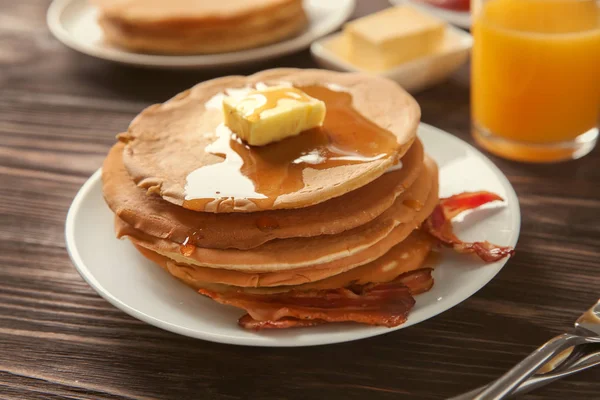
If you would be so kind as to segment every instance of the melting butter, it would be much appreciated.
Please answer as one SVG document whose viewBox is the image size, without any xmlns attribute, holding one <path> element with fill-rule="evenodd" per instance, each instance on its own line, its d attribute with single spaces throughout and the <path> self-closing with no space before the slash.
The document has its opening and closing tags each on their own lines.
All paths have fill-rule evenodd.
<svg viewBox="0 0 600 400">
<path fill-rule="evenodd" d="M 309 96 L 298 88 L 283 86 L 275 86 L 253 91 L 242 97 L 227 97 L 223 99 L 223 106 L 224 122 L 236 135 L 249 144 L 255 146 L 262 146 L 297 135 L 306 130 L 322 125 L 326 111 L 325 103 Z"/>
</svg>

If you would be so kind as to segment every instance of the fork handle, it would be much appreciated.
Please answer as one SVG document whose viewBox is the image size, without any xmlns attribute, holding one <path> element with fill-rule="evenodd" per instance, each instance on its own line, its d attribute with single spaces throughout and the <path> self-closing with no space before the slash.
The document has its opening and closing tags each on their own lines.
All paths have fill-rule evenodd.
<svg viewBox="0 0 600 400">
<path fill-rule="evenodd" d="M 600 364 L 600 358 L 596 361 L 589 362 L 589 359 L 600 353 L 600 351 L 597 353 L 591 353 L 587 356 L 583 356 L 577 360 L 573 361 L 569 367 L 558 372 L 553 371 L 539 375 L 539 372 L 522 383 L 509 397 L 524 394 L 553 382 L 557 380 L 587 369 Z M 451 399 L 470 400 L 483 391 L 489 384 L 477 388 Z M 565 363 L 568 361 L 564 361 L 561 366 Z"/>
<path fill-rule="evenodd" d="M 569 347 L 574 346 L 586 342 L 585 338 L 569 334 L 562 334 L 551 339 L 510 370 L 497 380 L 478 393 L 472 391 L 453 398 L 450 400 L 465 400 L 469 399 L 476 400 L 500 400 L 511 394 L 517 387 L 531 376 L 542 366 L 560 352 Z"/>
</svg>

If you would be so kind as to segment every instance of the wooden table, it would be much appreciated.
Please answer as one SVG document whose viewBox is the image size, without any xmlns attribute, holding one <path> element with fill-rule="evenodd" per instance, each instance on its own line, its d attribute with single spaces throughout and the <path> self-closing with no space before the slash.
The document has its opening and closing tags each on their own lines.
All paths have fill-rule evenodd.
<svg viewBox="0 0 600 400">
<path fill-rule="evenodd" d="M 225 73 L 216 71 L 212 73 L 143 70 L 110 64 L 72 52 L 53 39 L 44 24 L 48 1 L 30 0 L 0 1 L 0 399 L 282 399 L 368 399 L 383 398 L 438 399 L 457 394 L 492 380 L 550 337 L 570 328 L 574 319 L 598 298 L 600 279 L 600 148 L 580 161 L 548 166 L 523 165 L 491 157 L 509 178 L 519 195 L 523 216 L 522 231 L 517 254 L 490 284 L 465 302 L 435 318 L 408 329 L 357 342 L 312 348 L 287 349 L 228 346 L 191 339 L 154 328 L 121 312 L 99 297 L 80 277 L 67 256 L 63 234 L 66 212 L 77 190 L 99 166 L 115 137 L 143 107 L 166 99 L 197 82 Z M 423 109 L 423 120 L 469 141 L 469 76 L 466 68 L 449 81 L 416 96 Z M 600 397 L 600 367 L 557 383 L 524 398 L 531 399 L 591 399 Z M 308 51 L 237 72 L 248 73 L 274 66 L 314 67 Z M 355 12 L 359 16 L 386 6 L 386 1 L 363 1 Z"/>
</svg>

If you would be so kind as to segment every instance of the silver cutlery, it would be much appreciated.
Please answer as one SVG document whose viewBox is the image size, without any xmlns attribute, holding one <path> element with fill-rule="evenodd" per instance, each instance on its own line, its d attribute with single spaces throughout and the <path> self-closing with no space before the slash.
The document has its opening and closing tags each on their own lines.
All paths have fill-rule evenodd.
<svg viewBox="0 0 600 400">
<path fill-rule="evenodd" d="M 488 385 L 449 399 L 451 400 L 500 400 L 515 394 L 521 394 L 542 386 L 561 378 L 600 364 L 600 311 L 600 299 L 596 304 L 580 316 L 575 323 L 574 334 L 565 333 L 550 340 L 532 353 L 500 378 Z M 566 349 L 570 353 L 557 362 L 556 358 L 562 353 L 564 356 Z M 591 347 L 596 352 L 589 352 Z"/>
<path fill-rule="evenodd" d="M 594 352 L 582 354 L 571 363 L 565 365 L 561 364 L 559 368 L 551 372 L 538 375 L 535 375 L 524 382 L 516 389 L 512 395 L 523 394 L 562 378 L 598 365 L 600 365 L 600 348 Z"/>
</svg>

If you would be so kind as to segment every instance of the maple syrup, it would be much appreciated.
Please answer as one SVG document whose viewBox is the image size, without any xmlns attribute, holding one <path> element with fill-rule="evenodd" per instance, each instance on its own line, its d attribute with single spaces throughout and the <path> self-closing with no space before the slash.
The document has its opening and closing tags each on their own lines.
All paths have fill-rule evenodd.
<svg viewBox="0 0 600 400">
<path fill-rule="evenodd" d="M 322 86 L 299 87 L 307 95 L 325 102 L 327 110 L 323 126 L 305 131 L 299 135 L 260 147 L 252 147 L 243 142 L 222 123 L 216 129 L 217 140 L 206 147 L 206 152 L 223 157 L 223 162 L 201 167 L 189 174 L 187 178 L 185 208 L 201 211 L 207 210 L 230 211 L 234 208 L 235 199 L 246 199 L 255 204 L 258 209 L 270 210 L 279 196 L 296 192 L 304 188 L 304 172 L 309 169 L 323 170 L 353 164 L 367 163 L 395 156 L 400 147 L 394 134 L 370 121 L 352 107 L 352 94 L 332 90 Z M 272 93 L 262 106 L 253 111 L 256 115 L 277 104 L 278 99 L 296 92 L 286 88 Z"/>
<path fill-rule="evenodd" d="M 205 237 L 197 231 L 191 231 L 183 242 L 179 247 L 179 250 L 181 254 L 187 257 L 191 256 L 200 240 L 201 240 Z"/>
<path fill-rule="evenodd" d="M 413 199 L 407 199 L 403 201 L 403 205 L 412 209 L 416 211 L 420 211 L 424 206 L 424 205 L 421 201 Z"/>
<path fill-rule="evenodd" d="M 305 92 L 293 87 L 284 87 L 278 89 L 250 95 L 249 97 L 254 96 L 258 97 L 263 101 L 261 105 L 253 109 L 246 117 L 248 120 L 253 121 L 259 120 L 262 112 L 275 108 L 280 100 L 284 99 L 288 99 L 306 103 L 311 100 Z"/>
<path fill-rule="evenodd" d="M 262 231 L 268 231 L 273 230 L 279 228 L 279 224 L 277 220 L 275 218 L 268 216 L 261 216 L 257 218 L 256 223 L 257 228 Z"/>
</svg>

